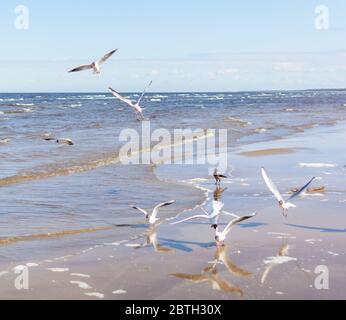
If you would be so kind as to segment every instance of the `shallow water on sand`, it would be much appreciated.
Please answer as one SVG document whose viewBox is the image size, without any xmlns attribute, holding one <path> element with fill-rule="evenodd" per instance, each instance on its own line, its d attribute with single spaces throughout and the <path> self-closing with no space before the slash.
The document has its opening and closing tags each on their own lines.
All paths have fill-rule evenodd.
<svg viewBox="0 0 346 320">
<path fill-rule="evenodd" d="M 156 236 L 162 247 L 155 247 L 141 216 L 128 207 L 135 204 L 148 209 L 162 201 L 177 199 L 175 205 L 162 210 L 161 220 L 198 213 L 200 209 L 185 211 L 205 202 L 209 210 L 214 188 L 206 166 L 121 166 L 117 160 L 120 144 L 118 136 L 124 128 L 141 129 L 131 111 L 106 94 L 66 94 L 2 95 L 0 99 L 0 144 L 0 280 L 1 286 L 0 297 L 37 298 L 94 298 L 86 295 L 77 287 L 68 294 L 71 285 L 64 273 L 54 273 L 47 268 L 67 268 L 76 273 L 92 274 L 93 287 L 106 294 L 106 298 L 117 298 L 112 291 L 123 289 L 130 293 L 120 298 L 233 298 L 235 294 L 213 291 L 209 285 L 198 285 L 170 275 L 201 272 L 213 258 L 215 250 L 211 228 L 198 224 L 185 224 L 176 229 L 164 223 Z M 229 128 L 229 173 L 232 178 L 224 183 L 228 189 L 224 194 L 225 209 L 234 212 L 252 212 L 257 209 L 262 216 L 234 232 L 235 241 L 229 252 L 240 266 L 259 274 L 265 265 L 264 260 L 274 255 L 285 240 L 295 248 L 291 254 L 306 262 L 310 271 L 317 264 L 325 261 L 333 266 L 335 281 L 341 283 L 340 272 L 344 256 L 341 245 L 343 235 L 340 215 L 346 201 L 345 190 L 339 179 L 345 175 L 343 167 L 346 161 L 338 143 L 343 139 L 344 128 L 327 126 L 346 119 L 346 91 L 305 91 L 294 92 L 211 94 L 151 94 L 145 99 L 146 113 L 153 128 L 177 129 L 182 128 Z M 329 192 L 325 195 L 307 197 L 289 219 L 289 224 L 284 224 L 276 205 L 260 179 L 258 168 L 266 165 L 283 190 L 301 185 L 312 175 L 322 176 Z M 281 286 L 266 285 L 261 292 L 257 282 L 240 279 L 233 280 L 246 298 L 292 296 L 296 291 L 285 286 L 286 275 Z M 13 291 L 11 267 L 32 262 L 40 266 L 32 269 L 36 290 L 27 295 Z M 72 138 L 75 146 L 58 145 L 53 141 L 45 141 L 41 136 L 50 132 L 54 138 Z M 303 168 L 300 163 L 336 163 L 336 168 Z M 293 149 L 290 153 L 262 155 L 258 150 L 282 148 Z M 278 282 L 285 270 L 295 273 L 297 266 L 290 268 L 289 262 L 272 278 Z M 309 287 L 311 280 L 302 292 L 313 297 L 321 296 Z M 59 283 L 61 296 L 52 288 L 53 280 Z M 240 153 L 256 150 L 255 157 L 246 157 Z M 325 297 L 340 297 L 335 290 Z M 331 211 L 327 222 L 322 210 Z M 104 285 L 112 274 L 112 286 Z M 227 270 L 221 270 L 221 275 L 228 277 Z M 313 245 L 306 240 L 316 240 Z M 277 140 L 288 136 L 289 140 Z M 2 270 L 9 273 L 1 276 Z"/>
</svg>

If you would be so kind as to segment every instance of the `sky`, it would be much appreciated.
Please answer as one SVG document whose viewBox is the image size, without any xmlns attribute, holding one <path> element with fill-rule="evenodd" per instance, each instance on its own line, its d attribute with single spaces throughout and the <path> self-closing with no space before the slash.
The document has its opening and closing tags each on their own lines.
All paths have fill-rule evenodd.
<svg viewBox="0 0 346 320">
<path fill-rule="evenodd" d="M 292 0 L 288 1 L 266 0 L 177 0 L 173 1 L 151 0 L 100 0 L 96 1 L 68 0 L 51 1 L 41 0 L 1 0 L 0 5 L 1 48 L 0 53 L 0 92 L 105 92 L 110 85 L 121 92 L 141 91 L 149 81 L 153 80 L 152 90 L 156 92 L 286 90 L 318 88 L 346 88 L 346 0 Z M 104 65 L 101 76 L 96 76 L 89 72 L 70 74 L 68 70 L 81 64 L 89 63 L 115 48 L 120 50 Z M 19 5 L 25 5 L 29 11 L 28 29 L 22 30 L 15 27 L 18 16 L 14 9 Z M 315 12 L 317 5 L 324 5 L 328 10 L 328 29 L 320 30 L 315 25 L 321 15 Z"/>
</svg>

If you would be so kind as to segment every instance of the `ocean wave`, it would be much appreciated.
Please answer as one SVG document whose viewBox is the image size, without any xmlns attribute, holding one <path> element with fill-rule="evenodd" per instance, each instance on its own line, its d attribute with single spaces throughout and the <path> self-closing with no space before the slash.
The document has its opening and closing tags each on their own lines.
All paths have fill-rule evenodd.
<svg viewBox="0 0 346 320">
<path fill-rule="evenodd" d="M 68 230 L 52 232 L 49 233 L 37 234 L 21 236 L 16 236 L 4 238 L 0 238 L 0 245 L 6 245 L 15 243 L 19 242 L 36 240 L 40 240 L 52 238 L 62 237 L 70 235 L 76 235 L 86 233 L 91 233 L 103 231 L 107 231 L 112 229 L 112 227 L 108 226 L 104 226 L 106 227 L 101 227 L 87 228 L 76 230 Z"/>
<path fill-rule="evenodd" d="M 22 98 L 4 98 L 6 99 L 0 98 L 0 102 L 11 102 L 20 101 L 24 101 L 24 99 Z"/>
<path fill-rule="evenodd" d="M 299 163 L 299 166 L 303 168 L 334 168 L 338 166 L 337 164 L 323 163 Z"/>
<path fill-rule="evenodd" d="M 23 104 L 25 103 L 16 103 L 15 106 L 27 106 L 25 107 L 35 106 L 35 104 L 31 103 Z"/>
<path fill-rule="evenodd" d="M 245 126 L 252 125 L 252 123 L 248 121 L 238 118 L 232 117 L 227 117 L 226 121 L 229 121 L 240 124 L 240 125 Z"/>
</svg>

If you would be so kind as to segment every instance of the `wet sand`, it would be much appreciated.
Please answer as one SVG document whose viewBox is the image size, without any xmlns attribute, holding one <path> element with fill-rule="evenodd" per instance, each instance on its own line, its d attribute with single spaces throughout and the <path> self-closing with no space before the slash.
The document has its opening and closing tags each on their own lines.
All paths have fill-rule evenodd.
<svg viewBox="0 0 346 320">
<path fill-rule="evenodd" d="M 129 214 L 111 217 L 107 222 L 111 229 L 79 234 L 68 234 L 47 239 L 35 239 L 2 245 L 2 252 L 7 258 L 0 266 L 0 299 L 219 299 L 346 299 L 344 266 L 346 262 L 344 244 L 346 229 L 344 214 L 346 199 L 345 177 L 346 151 L 344 146 L 339 143 L 344 137 L 346 125 L 341 124 L 333 127 L 318 127 L 285 139 L 246 145 L 230 151 L 229 158 L 231 168 L 230 177 L 223 185 L 228 188 L 222 195 L 225 210 L 240 214 L 258 211 L 257 217 L 234 228 L 222 253 L 217 251 L 210 226 L 202 221 L 195 221 L 175 226 L 169 225 L 179 213 L 179 219 L 201 212 L 197 205 L 203 204 L 209 211 L 215 189 L 214 180 L 206 175 L 206 168 L 200 167 L 162 166 L 148 171 L 142 182 L 145 186 L 138 195 L 138 204 L 144 203 L 144 207 L 150 207 L 153 201 L 146 197 L 162 198 L 163 193 L 169 199 L 177 197 L 178 203 L 162 211 L 163 223 L 154 230 L 147 227 L 139 215 L 128 208 L 125 200 L 122 208 Z M 325 185 L 327 191 L 322 194 L 310 194 L 297 201 L 297 208 L 290 211 L 287 220 L 283 217 L 276 202 L 265 186 L 260 175 L 260 166 L 265 166 L 281 191 L 289 194 L 291 187 L 303 185 L 313 176 L 320 177 L 315 186 Z M 28 265 L 30 277 L 30 290 L 19 291 L 14 288 L 15 268 L 21 265 Z M 314 287 L 316 266 L 328 266 L 330 275 L 330 290 L 320 291 Z M 245 157 L 241 154 L 255 150 L 296 150 L 289 153 L 273 153 L 264 157 Z M 222 255 L 222 259 L 214 266 L 215 255 Z M 317 164 L 334 164 L 335 166 L 313 166 Z M 221 221 L 226 224 L 229 220 L 225 215 Z M 301 163 L 313 165 L 301 167 Z"/>
<path fill-rule="evenodd" d="M 270 149 L 266 149 L 249 151 L 243 152 L 239 154 L 245 156 L 250 157 L 254 157 L 267 156 L 278 155 L 294 153 L 296 152 L 296 150 L 287 148 L 274 148 Z"/>
</svg>

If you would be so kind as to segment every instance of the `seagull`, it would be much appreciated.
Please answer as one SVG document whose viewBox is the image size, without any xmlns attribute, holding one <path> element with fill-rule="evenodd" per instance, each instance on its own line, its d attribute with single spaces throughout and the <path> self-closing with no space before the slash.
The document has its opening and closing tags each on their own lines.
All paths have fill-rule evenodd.
<svg viewBox="0 0 346 320">
<path fill-rule="evenodd" d="M 59 139 L 55 141 L 57 142 L 55 143 L 59 144 L 70 145 L 70 146 L 74 145 L 74 142 L 70 139 Z"/>
<path fill-rule="evenodd" d="M 225 178 L 227 178 L 227 176 L 220 174 L 219 174 L 217 169 L 215 169 L 214 172 L 214 177 L 216 181 L 216 185 L 220 185 L 221 184 L 221 180 Z"/>
<path fill-rule="evenodd" d="M 218 245 L 224 246 L 224 243 L 227 237 L 233 226 L 240 223 L 244 221 L 252 218 L 256 216 L 258 214 L 256 213 L 240 217 L 236 215 L 228 213 L 230 215 L 234 216 L 235 218 L 227 225 L 225 229 L 221 232 L 218 227 L 216 228 L 215 239 Z"/>
<path fill-rule="evenodd" d="M 137 116 L 139 121 L 144 120 L 143 114 L 143 110 L 144 110 L 140 105 L 140 103 L 146 92 L 148 88 L 152 85 L 152 80 L 145 89 L 137 102 L 135 103 L 128 99 L 122 96 L 116 91 L 110 87 L 109 89 L 113 95 L 114 96 L 125 103 L 132 108 L 135 112 Z"/>
<path fill-rule="evenodd" d="M 99 60 L 91 63 L 92 64 L 87 65 L 83 65 L 73 69 L 69 71 L 70 73 L 82 71 L 87 70 L 91 70 L 91 68 L 94 72 L 94 74 L 100 74 L 101 72 L 101 64 L 105 63 L 118 49 L 116 49 L 112 51 Z"/>
<path fill-rule="evenodd" d="M 176 202 L 173 200 L 171 201 L 162 203 L 156 206 L 153 210 L 151 214 L 150 214 L 145 210 L 135 206 L 132 206 L 132 208 L 141 212 L 145 215 L 146 218 L 150 225 L 155 225 L 160 219 L 157 218 L 158 211 L 160 208 L 174 204 Z"/>
<path fill-rule="evenodd" d="M 262 168 L 262 175 L 264 180 L 270 191 L 274 194 L 277 199 L 279 203 L 280 208 L 282 208 L 284 217 L 285 216 L 286 218 L 288 214 L 288 210 L 291 208 L 296 208 L 296 205 L 293 204 L 289 202 L 295 198 L 303 193 L 310 185 L 316 178 L 315 177 L 311 179 L 308 183 L 286 200 L 285 201 L 282 195 L 281 195 L 276 186 L 267 174 L 264 168 Z"/>
<path fill-rule="evenodd" d="M 196 215 L 174 223 L 171 223 L 171 225 L 175 225 L 192 220 L 197 219 L 206 219 L 210 221 L 211 225 L 211 227 L 215 229 L 216 230 L 218 226 L 221 213 L 221 211 L 225 204 L 219 201 L 213 201 L 213 211 L 212 213 L 208 213 L 204 208 L 200 208 L 204 211 L 205 215 Z"/>
</svg>

